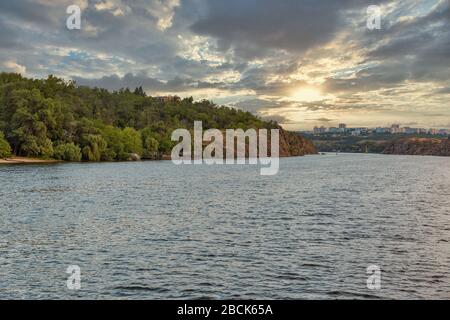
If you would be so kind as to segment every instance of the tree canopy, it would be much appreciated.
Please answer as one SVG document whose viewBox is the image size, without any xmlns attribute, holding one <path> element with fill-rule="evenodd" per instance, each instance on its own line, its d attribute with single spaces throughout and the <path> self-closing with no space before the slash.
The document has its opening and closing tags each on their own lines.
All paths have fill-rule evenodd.
<svg viewBox="0 0 450 320">
<path fill-rule="evenodd" d="M 9 144 L 6 140 L 4 136 L 3 132 L 0 132 L 0 159 L 9 157 L 11 154 L 11 149 Z"/>
</svg>

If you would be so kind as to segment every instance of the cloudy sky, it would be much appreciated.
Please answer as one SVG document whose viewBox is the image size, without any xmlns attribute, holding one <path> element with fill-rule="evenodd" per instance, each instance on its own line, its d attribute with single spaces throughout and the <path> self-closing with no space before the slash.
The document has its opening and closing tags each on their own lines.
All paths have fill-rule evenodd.
<svg viewBox="0 0 450 320">
<path fill-rule="evenodd" d="M 343 121 L 351 126 L 385 126 L 394 123 L 415 127 L 450 127 L 450 0 L 410 0 L 394 1 L 372 0 L 67 0 L 16 0 L 0 2 L 0 70 L 18 72 L 30 77 L 44 77 L 51 74 L 75 80 L 78 84 L 116 89 L 142 85 L 149 95 L 176 94 L 183 97 L 192 96 L 196 99 L 210 99 L 218 103 L 248 110 L 262 117 L 276 120 L 288 129 L 310 129 L 316 125 L 334 126 Z M 81 30 L 70 30 L 66 28 L 67 7 L 73 3 L 81 8 Z M 378 5 L 381 10 L 381 29 L 367 29 L 368 5 Z"/>
</svg>

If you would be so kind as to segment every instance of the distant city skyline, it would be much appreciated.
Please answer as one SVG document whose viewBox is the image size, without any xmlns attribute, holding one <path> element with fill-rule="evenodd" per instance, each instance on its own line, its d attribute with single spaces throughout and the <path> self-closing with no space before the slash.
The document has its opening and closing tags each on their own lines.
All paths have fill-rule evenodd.
<svg viewBox="0 0 450 320">
<path fill-rule="evenodd" d="M 449 128 L 441 127 L 420 127 L 416 126 L 413 124 L 408 124 L 404 125 L 400 123 L 394 123 L 387 125 L 365 126 L 360 126 L 356 125 L 356 126 L 349 125 L 346 123 L 339 123 L 338 125 L 334 125 L 330 124 L 326 125 L 325 124 L 319 125 L 315 125 L 315 126 L 310 129 L 312 129 L 321 127 L 329 129 L 332 128 L 344 128 L 348 129 L 353 128 L 365 128 L 370 129 L 383 128 L 387 128 L 391 129 L 395 127 L 402 128 L 423 129 L 429 130 L 432 129 L 447 129 Z"/>
<path fill-rule="evenodd" d="M 25 76 L 43 78 L 50 74 L 74 81 L 81 85 L 96 86 L 114 90 L 142 86 L 146 93 L 153 96 L 177 95 L 182 98 L 192 96 L 197 100 L 208 99 L 216 103 L 249 111 L 265 119 L 276 120 L 288 130 L 306 130 L 316 125 L 346 123 L 352 126 L 374 126 L 392 123 L 421 127 L 450 128 L 450 9 L 448 0 L 407 0 L 327 1 L 269 0 L 253 1 L 231 0 L 132 0 L 18 0 L 0 2 L 0 71 L 21 73 Z M 68 5 L 78 5 L 81 10 L 81 30 L 69 30 L 66 25 Z M 369 16 L 367 10 L 370 5 L 378 6 L 381 13 L 381 26 L 373 30 L 367 27 Z"/>
<path fill-rule="evenodd" d="M 446 128 L 422 128 L 418 127 L 402 126 L 399 124 L 393 124 L 390 126 L 364 127 L 348 127 L 346 123 L 341 123 L 337 126 L 326 127 L 324 126 L 316 126 L 310 131 L 302 131 L 305 132 L 311 132 L 315 134 L 350 134 L 354 135 L 369 134 L 377 133 L 375 134 L 418 134 L 441 135 L 450 135 L 450 130 Z"/>
</svg>

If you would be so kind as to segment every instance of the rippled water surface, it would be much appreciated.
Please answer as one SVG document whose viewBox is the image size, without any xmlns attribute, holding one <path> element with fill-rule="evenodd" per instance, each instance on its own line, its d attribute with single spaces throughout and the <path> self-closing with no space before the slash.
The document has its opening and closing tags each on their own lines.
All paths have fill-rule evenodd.
<svg viewBox="0 0 450 320">
<path fill-rule="evenodd" d="M 170 162 L 160 162 L 0 166 L 0 298 L 128 299 L 193 298 L 307 299 L 388 298 L 450 298 L 450 158 L 428 157 L 342 154 L 281 159 L 279 175 L 262 178 L 256 166 L 175 166 Z M 81 291 L 71 291 L 66 288 L 66 267 L 79 264 L 81 271 Z M 382 269 L 381 291 L 367 290 L 367 266 L 375 264 Z"/>
</svg>

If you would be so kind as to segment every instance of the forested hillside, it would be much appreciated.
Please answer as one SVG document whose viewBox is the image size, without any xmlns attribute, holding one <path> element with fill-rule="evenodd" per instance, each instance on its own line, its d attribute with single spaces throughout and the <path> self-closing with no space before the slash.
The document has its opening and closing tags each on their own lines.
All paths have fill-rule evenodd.
<svg viewBox="0 0 450 320">
<path fill-rule="evenodd" d="M 204 129 L 220 128 L 278 128 L 277 123 L 263 121 L 249 113 L 225 107 L 219 107 L 208 101 L 194 102 L 192 98 L 166 102 L 147 96 L 141 88 L 123 90 L 112 92 L 102 89 L 77 86 L 74 82 L 50 76 L 46 79 L 27 79 L 18 74 L 0 73 L 0 150 L 0 156 L 4 157 L 10 152 L 19 156 L 51 158 L 69 161 L 100 161 L 127 160 L 132 152 L 148 159 L 158 158 L 163 154 L 169 154 L 174 144 L 170 138 L 172 131 L 178 128 L 192 129 L 195 120 L 202 120 Z M 9 152 L 8 143 L 11 148 Z"/>
</svg>

